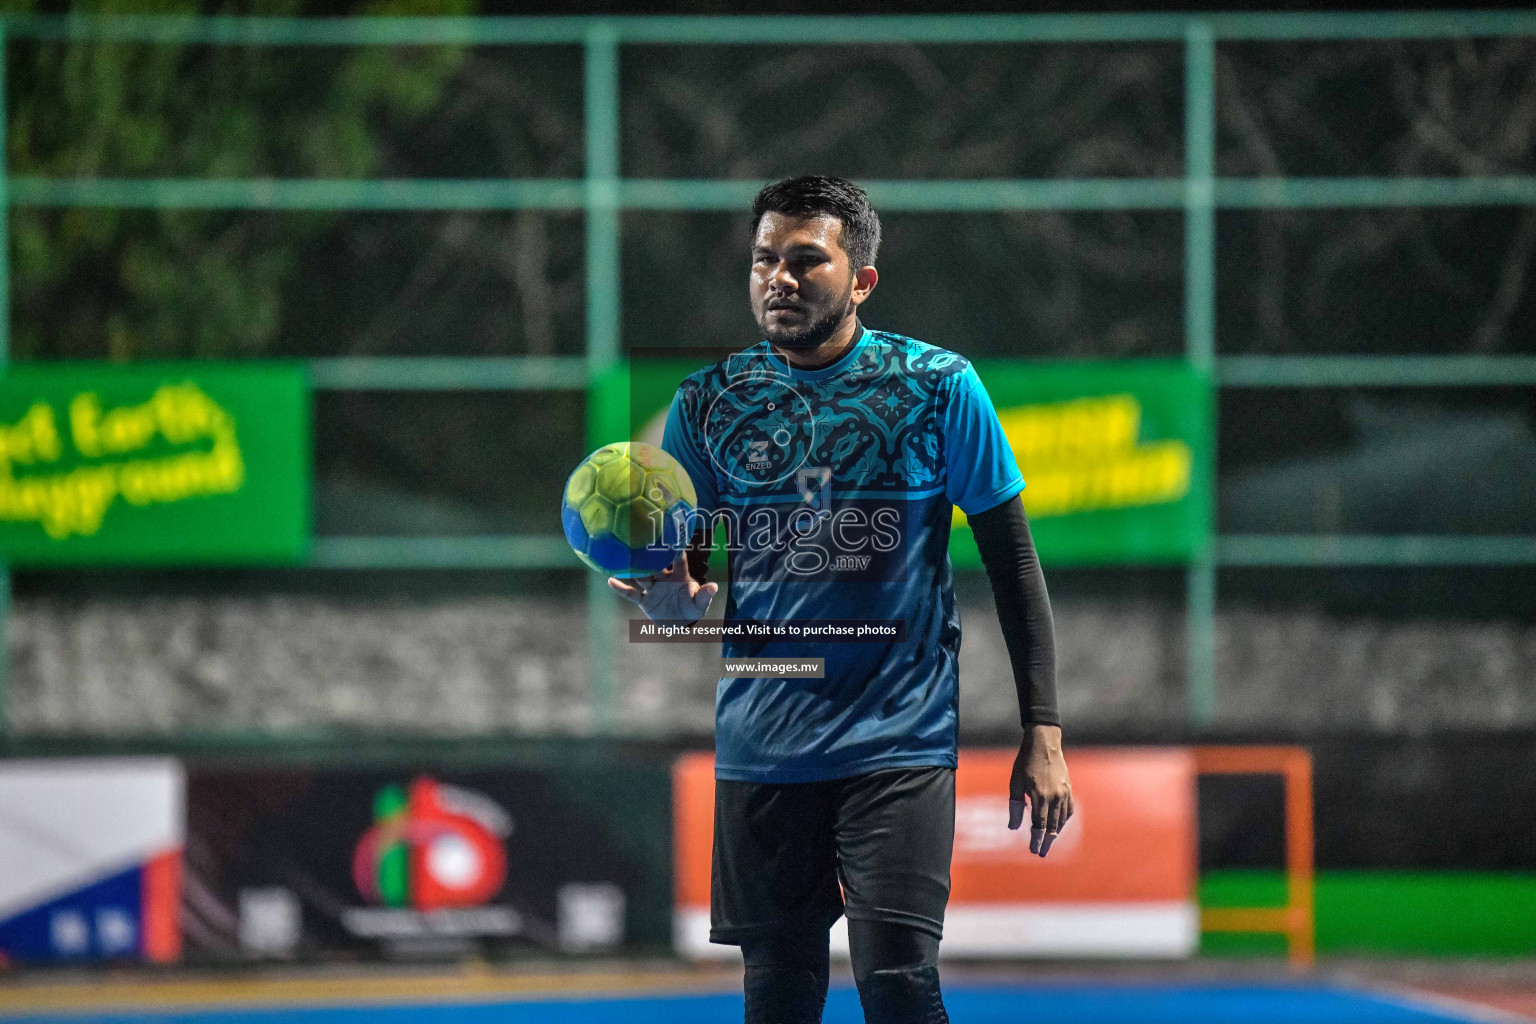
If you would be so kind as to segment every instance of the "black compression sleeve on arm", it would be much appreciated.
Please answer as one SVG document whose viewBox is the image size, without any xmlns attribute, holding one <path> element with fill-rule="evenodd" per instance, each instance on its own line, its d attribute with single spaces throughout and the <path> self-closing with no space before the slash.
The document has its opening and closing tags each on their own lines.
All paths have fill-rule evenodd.
<svg viewBox="0 0 1536 1024">
<path fill-rule="evenodd" d="M 1026 728 L 1034 724 L 1061 725 L 1056 696 L 1054 628 L 1047 589 L 1020 497 L 1015 496 L 1002 504 L 968 518 L 991 585 L 1018 692 L 1021 722 Z"/>
</svg>

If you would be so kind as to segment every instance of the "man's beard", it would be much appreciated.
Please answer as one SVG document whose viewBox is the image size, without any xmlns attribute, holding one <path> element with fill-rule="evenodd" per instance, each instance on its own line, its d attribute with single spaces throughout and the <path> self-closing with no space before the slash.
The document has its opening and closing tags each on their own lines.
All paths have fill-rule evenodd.
<svg viewBox="0 0 1536 1024">
<path fill-rule="evenodd" d="M 842 322 L 855 309 L 851 299 L 852 281 L 849 286 L 840 300 L 832 304 L 827 313 L 798 330 L 790 331 L 770 331 L 767 326 L 767 308 L 759 320 L 759 326 L 765 338 L 774 345 L 788 349 L 814 349 L 828 340 Z"/>
</svg>

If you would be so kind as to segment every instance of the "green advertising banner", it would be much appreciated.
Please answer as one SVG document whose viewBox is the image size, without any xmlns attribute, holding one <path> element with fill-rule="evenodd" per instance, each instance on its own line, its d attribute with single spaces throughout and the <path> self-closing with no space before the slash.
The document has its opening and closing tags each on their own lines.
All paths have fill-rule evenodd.
<svg viewBox="0 0 1536 1024">
<path fill-rule="evenodd" d="M 310 535 L 310 398 L 306 375 L 298 364 L 15 364 L 0 377 L 0 560 L 22 565 L 289 563 L 304 557 Z"/>
<path fill-rule="evenodd" d="M 1041 558 L 1051 564 L 1175 564 L 1189 561 L 1204 544 L 1211 527 L 1213 400 L 1210 380 L 1181 361 L 1148 360 L 1063 363 L 989 359 L 974 364 L 991 397 L 1026 482 L 1025 503 Z M 635 359 L 628 365 L 632 437 L 659 444 L 665 414 L 679 381 L 708 361 Z M 956 566 L 978 568 L 981 563 L 964 516 L 956 509 L 950 556 Z"/>
<path fill-rule="evenodd" d="M 974 364 L 990 395 L 1025 480 L 1024 503 L 1042 560 L 1058 564 L 1174 563 L 1188 562 L 1205 543 L 1211 525 L 1213 397 L 1209 379 L 1180 361 L 1123 361 L 1084 363 L 1038 363 L 994 359 Z M 956 565 L 981 566 L 969 529 L 959 528 L 952 537 L 951 554 Z M 956 527 L 964 527 L 964 516 L 956 510 Z"/>
</svg>

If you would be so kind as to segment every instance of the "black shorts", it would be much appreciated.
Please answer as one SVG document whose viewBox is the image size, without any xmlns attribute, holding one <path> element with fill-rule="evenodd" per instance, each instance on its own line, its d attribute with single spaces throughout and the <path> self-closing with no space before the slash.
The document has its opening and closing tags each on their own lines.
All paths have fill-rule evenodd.
<svg viewBox="0 0 1536 1024">
<path fill-rule="evenodd" d="M 839 780 L 789 784 L 716 781 L 711 897 L 711 942 L 733 945 L 757 936 L 828 928 L 840 917 L 907 924 L 941 938 L 944 913 L 949 894 L 954 827 L 954 769 L 946 767 L 892 768 Z"/>
</svg>

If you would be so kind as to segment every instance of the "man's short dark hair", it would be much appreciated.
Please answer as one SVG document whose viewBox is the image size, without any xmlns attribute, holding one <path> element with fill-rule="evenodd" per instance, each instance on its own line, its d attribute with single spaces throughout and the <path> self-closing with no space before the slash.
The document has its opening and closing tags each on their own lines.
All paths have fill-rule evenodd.
<svg viewBox="0 0 1536 1024">
<path fill-rule="evenodd" d="M 864 191 L 848 180 L 833 176 L 807 175 L 785 179 L 765 187 L 757 194 L 753 204 L 752 232 L 754 236 L 762 216 L 769 211 L 799 217 L 825 215 L 837 217 L 842 223 L 841 241 L 853 269 L 874 265 L 881 234 L 880 222 Z"/>
</svg>

